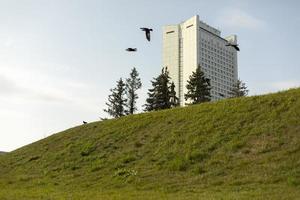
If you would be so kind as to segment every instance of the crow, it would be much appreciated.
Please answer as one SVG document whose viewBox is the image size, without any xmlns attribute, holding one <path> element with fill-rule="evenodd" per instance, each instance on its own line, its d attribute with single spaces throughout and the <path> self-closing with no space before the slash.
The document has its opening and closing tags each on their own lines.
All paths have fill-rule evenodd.
<svg viewBox="0 0 300 200">
<path fill-rule="evenodd" d="M 146 39 L 150 42 L 151 37 L 149 36 L 151 36 L 150 32 L 154 30 L 153 29 L 147 28 L 143 28 L 145 27 L 139 29 L 143 30 L 141 31 L 145 31 L 146 37 Z"/>
<path fill-rule="evenodd" d="M 87 124 L 87 122 L 85 121 L 83 121 L 83 124 Z"/>
<path fill-rule="evenodd" d="M 228 43 L 224 46 L 230 46 L 234 47 L 237 51 L 241 51 L 240 50 L 238 46 L 238 44 L 234 44 Z"/>
<path fill-rule="evenodd" d="M 126 51 L 131 52 L 136 52 L 138 50 L 135 48 L 127 48 Z"/>
</svg>

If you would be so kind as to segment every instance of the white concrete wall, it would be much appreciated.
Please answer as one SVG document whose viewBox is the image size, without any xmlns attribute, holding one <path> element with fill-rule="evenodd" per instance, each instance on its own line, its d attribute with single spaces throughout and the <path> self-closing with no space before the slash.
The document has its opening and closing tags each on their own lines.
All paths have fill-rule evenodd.
<svg viewBox="0 0 300 200">
<path fill-rule="evenodd" d="M 184 96 L 187 92 L 186 86 L 190 76 L 196 69 L 198 64 L 198 46 L 197 42 L 198 38 L 198 32 L 197 30 L 199 25 L 198 24 L 199 20 L 198 16 L 194 16 L 180 25 L 182 34 L 181 37 L 183 46 L 182 51 L 182 82 L 181 87 L 182 85 L 182 92 L 183 91 L 180 99 L 181 100 L 181 105 L 185 104 Z"/>
<path fill-rule="evenodd" d="M 178 97 L 179 93 L 179 44 L 179 40 L 180 30 L 178 25 L 172 25 L 168 26 L 164 26 L 163 29 L 163 66 L 161 67 L 167 67 L 170 74 L 170 76 L 175 85 L 176 94 Z"/>
<path fill-rule="evenodd" d="M 199 62 L 202 67 L 205 74 L 211 81 L 212 90 L 211 91 L 212 100 L 216 100 L 230 97 L 229 93 L 231 89 L 233 84 L 237 81 L 237 53 L 235 49 L 231 47 L 226 46 L 227 42 L 226 40 L 202 29 L 199 29 Z M 235 36 L 235 41 L 237 42 L 236 38 Z"/>
<path fill-rule="evenodd" d="M 221 33 L 219 30 L 212 27 L 199 20 L 199 16 L 195 16 L 177 25 L 164 26 L 163 31 L 163 66 L 168 66 L 170 73 L 170 75 L 175 84 L 177 96 L 179 97 L 181 106 L 185 104 L 184 96 L 187 92 L 186 85 L 190 75 L 194 72 L 199 63 L 204 72 L 205 76 L 210 79 L 212 88 L 211 92 L 212 100 L 216 100 L 230 97 L 229 93 L 233 85 L 237 81 L 238 77 L 237 51 L 233 48 L 225 45 L 229 41 L 237 45 L 237 35 L 230 36 L 225 39 L 221 37 Z M 171 31 L 175 31 L 167 34 L 166 33 Z M 221 93 L 224 97 L 220 95 Z"/>
</svg>

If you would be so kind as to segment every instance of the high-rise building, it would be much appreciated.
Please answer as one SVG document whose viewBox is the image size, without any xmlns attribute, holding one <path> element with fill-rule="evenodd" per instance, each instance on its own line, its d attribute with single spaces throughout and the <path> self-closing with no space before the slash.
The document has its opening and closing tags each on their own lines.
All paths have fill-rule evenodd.
<svg viewBox="0 0 300 200">
<path fill-rule="evenodd" d="M 199 20 L 199 16 L 197 15 L 177 25 L 168 25 L 163 27 L 163 66 L 168 68 L 171 78 L 175 85 L 176 93 L 179 98 L 180 104 L 182 107 L 186 102 L 183 95 L 187 93 L 186 85 L 190 75 L 196 70 L 197 66 L 200 66 L 206 77 L 210 79 L 211 88 L 211 100 L 216 100 L 230 97 L 230 91 L 235 83 L 236 83 L 238 78 L 237 51 L 231 46 L 226 46 L 226 44 L 237 44 L 237 36 L 235 35 L 223 38 L 220 31 Z"/>
</svg>

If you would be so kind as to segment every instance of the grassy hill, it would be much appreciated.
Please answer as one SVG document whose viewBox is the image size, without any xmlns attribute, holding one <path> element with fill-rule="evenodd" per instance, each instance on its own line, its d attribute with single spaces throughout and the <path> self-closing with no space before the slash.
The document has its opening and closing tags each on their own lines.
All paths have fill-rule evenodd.
<svg viewBox="0 0 300 200">
<path fill-rule="evenodd" d="M 300 89 L 293 89 L 288 91 L 262 96 L 222 100 L 217 102 L 136 115 L 78 126 L 57 134 L 4 155 L 0 156 L 0 199 L 15 200 L 26 199 L 124 199 L 300 199 Z"/>
</svg>

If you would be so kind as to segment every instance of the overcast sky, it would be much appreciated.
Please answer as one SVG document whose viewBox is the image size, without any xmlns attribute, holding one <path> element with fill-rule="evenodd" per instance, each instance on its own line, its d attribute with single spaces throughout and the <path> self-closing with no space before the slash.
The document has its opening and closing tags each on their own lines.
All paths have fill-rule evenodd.
<svg viewBox="0 0 300 200">
<path fill-rule="evenodd" d="M 221 30 L 223 36 L 237 34 L 241 50 L 238 54 L 239 76 L 248 85 L 251 95 L 268 93 L 292 87 L 300 86 L 300 62 L 299 58 L 300 46 L 300 16 L 299 12 L 300 4 L 297 0 L 276 1 L 246 0 L 211 1 L 192 0 L 77 0 L 0 0 L 0 151 L 10 151 L 65 129 L 81 124 L 83 120 L 88 121 L 95 121 L 102 117 L 106 116 L 103 110 L 110 89 L 120 77 L 126 78 L 132 67 L 136 67 L 140 74 L 143 82 L 143 88 L 140 92 L 139 105 L 144 104 L 146 92 L 150 85 L 150 80 L 160 72 L 162 60 L 161 50 L 162 44 L 162 26 L 168 24 L 176 24 L 198 14 L 201 20 Z M 138 29 L 143 26 L 154 28 L 153 39 L 151 43 L 146 41 L 143 33 Z M 133 54 L 123 51 L 128 47 L 137 47 L 139 51 Z"/>
</svg>

